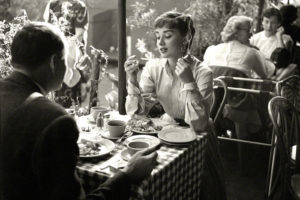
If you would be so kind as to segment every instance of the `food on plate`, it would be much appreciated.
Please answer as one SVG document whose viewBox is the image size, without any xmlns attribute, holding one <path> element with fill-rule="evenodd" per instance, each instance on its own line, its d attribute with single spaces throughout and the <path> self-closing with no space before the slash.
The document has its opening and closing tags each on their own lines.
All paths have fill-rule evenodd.
<svg viewBox="0 0 300 200">
<path fill-rule="evenodd" d="M 83 140 L 79 143 L 78 143 L 80 155 L 83 156 L 92 156 L 99 155 L 99 154 L 101 150 L 101 144 L 92 142 L 90 141 Z"/>
<path fill-rule="evenodd" d="M 155 124 L 153 122 L 151 119 L 146 119 L 142 118 L 144 119 L 133 119 L 129 120 L 127 124 L 130 129 L 135 131 L 146 132 L 156 132 L 161 130 L 162 128 L 162 127 Z"/>
</svg>

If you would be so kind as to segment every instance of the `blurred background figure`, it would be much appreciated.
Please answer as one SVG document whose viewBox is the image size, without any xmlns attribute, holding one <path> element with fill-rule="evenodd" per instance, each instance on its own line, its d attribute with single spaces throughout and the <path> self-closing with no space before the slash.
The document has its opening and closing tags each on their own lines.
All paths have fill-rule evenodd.
<svg viewBox="0 0 300 200">
<path fill-rule="evenodd" d="M 75 101 L 75 104 L 81 104 L 82 101 L 81 96 L 81 88 L 82 84 L 87 82 L 88 77 L 89 73 L 88 70 L 90 63 L 89 57 L 86 53 L 87 34 L 88 24 L 88 11 L 85 4 L 80 0 L 50 0 L 47 5 L 45 9 L 43 17 L 45 21 L 53 24 L 58 26 L 63 32 L 67 38 L 69 45 L 69 54 L 67 60 L 68 64 L 68 68 L 65 75 L 64 79 L 64 83 L 61 89 L 56 92 L 56 101 L 61 104 L 65 107 L 70 107 Z"/>
<path fill-rule="evenodd" d="M 260 32 L 253 35 L 250 39 L 250 44 L 257 47 L 264 54 L 267 59 L 270 59 L 271 55 L 276 48 L 285 48 L 289 50 L 290 51 L 292 47 L 293 43 L 292 39 L 289 35 L 285 34 L 284 33 L 284 29 L 281 27 L 282 17 L 279 10 L 275 8 L 267 8 L 263 13 L 263 19 L 262 23 L 263 27 L 263 31 Z"/>
<path fill-rule="evenodd" d="M 297 19 L 299 14 L 297 8 L 293 5 L 285 5 L 280 8 L 280 10 L 282 17 L 282 25 L 284 28 L 286 34 L 290 35 L 294 42 L 293 49 L 292 47 L 291 59 L 292 63 L 293 63 L 297 64 L 298 72 L 299 74 L 300 56 L 300 24 L 296 24 Z"/>
</svg>

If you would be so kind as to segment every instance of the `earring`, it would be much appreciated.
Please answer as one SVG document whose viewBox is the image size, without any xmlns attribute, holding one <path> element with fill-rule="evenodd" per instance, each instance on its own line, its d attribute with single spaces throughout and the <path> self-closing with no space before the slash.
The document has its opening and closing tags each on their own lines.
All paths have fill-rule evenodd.
<svg viewBox="0 0 300 200">
<path fill-rule="evenodd" d="M 187 43 L 185 40 L 182 44 L 181 48 L 181 52 L 184 53 L 186 52 L 187 48 Z"/>
</svg>

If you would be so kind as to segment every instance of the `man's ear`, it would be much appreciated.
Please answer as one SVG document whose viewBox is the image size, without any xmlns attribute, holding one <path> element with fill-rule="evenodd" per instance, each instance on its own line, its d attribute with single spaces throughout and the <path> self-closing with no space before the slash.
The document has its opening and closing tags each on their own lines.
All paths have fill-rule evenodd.
<svg viewBox="0 0 300 200">
<path fill-rule="evenodd" d="M 55 60 L 56 58 L 54 57 L 58 57 L 57 56 L 53 54 L 50 59 L 50 67 L 52 72 L 56 71 L 55 70 Z"/>
</svg>

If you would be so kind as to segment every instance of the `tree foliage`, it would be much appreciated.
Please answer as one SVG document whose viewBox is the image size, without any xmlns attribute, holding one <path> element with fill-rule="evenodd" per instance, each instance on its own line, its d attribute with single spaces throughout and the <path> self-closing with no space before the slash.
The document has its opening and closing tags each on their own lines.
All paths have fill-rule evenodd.
<svg viewBox="0 0 300 200">
<path fill-rule="evenodd" d="M 190 0 L 190 4 L 188 8 L 183 12 L 192 16 L 195 23 L 196 34 L 194 40 L 194 44 L 192 50 L 195 55 L 202 57 L 203 54 L 206 48 L 211 45 L 221 43 L 221 38 L 220 34 L 227 21 L 231 16 L 236 15 L 245 15 L 251 17 L 255 19 L 257 15 L 258 8 L 256 0 Z"/>
</svg>

